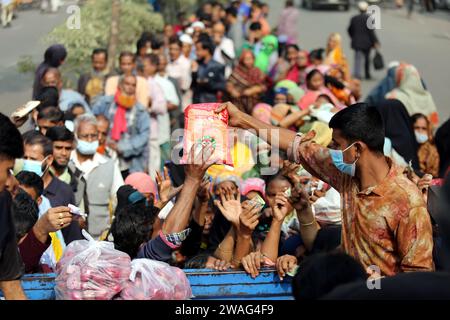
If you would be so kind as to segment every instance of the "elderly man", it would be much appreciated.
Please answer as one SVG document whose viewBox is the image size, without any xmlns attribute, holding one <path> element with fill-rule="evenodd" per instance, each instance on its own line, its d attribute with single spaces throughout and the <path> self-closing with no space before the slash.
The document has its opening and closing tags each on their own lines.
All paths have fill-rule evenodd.
<svg viewBox="0 0 450 320">
<path fill-rule="evenodd" d="M 118 161 L 117 154 L 117 152 L 116 152 L 107 146 L 107 140 L 110 130 L 110 122 L 108 118 L 102 114 L 100 114 L 96 116 L 97 122 L 97 126 L 99 137 L 99 146 L 97 150 L 97 152 L 103 155 L 108 158 L 115 160 L 113 161 Z"/>
<path fill-rule="evenodd" d="M 81 104 L 84 108 L 86 112 L 90 112 L 90 108 L 83 96 L 79 93 L 73 90 L 69 89 L 63 89 L 63 83 L 60 71 L 56 68 L 49 68 L 44 74 L 41 80 L 42 87 L 57 87 L 59 94 L 59 107 L 62 111 L 66 111 L 70 109 L 74 104 Z"/>
<path fill-rule="evenodd" d="M 95 115 L 103 114 L 110 121 L 110 130 L 108 147 L 117 152 L 119 160 L 120 169 L 124 178 L 130 173 L 145 171 L 148 155 L 145 153 L 150 134 L 150 118 L 148 112 L 147 107 L 138 102 L 136 94 L 137 77 L 131 74 L 122 76 L 119 80 L 119 87 L 117 92 L 112 95 L 101 97 L 93 107 L 93 111 Z"/>
<path fill-rule="evenodd" d="M 85 114 L 78 117 L 75 122 L 76 146 L 76 150 L 72 151 L 71 160 L 82 173 L 83 177 L 86 182 L 80 207 L 88 214 L 87 219 L 87 228 L 89 233 L 95 238 L 99 238 L 103 232 L 109 228 L 111 222 L 109 208 L 112 202 L 114 208 L 116 200 L 115 196 L 118 189 L 124 182 L 118 166 L 116 162 L 103 156 L 97 152 L 99 142 L 99 138 L 96 118 L 92 115 Z"/>
<path fill-rule="evenodd" d="M 372 48 L 379 48 L 379 42 L 375 32 L 374 28 L 369 28 L 367 23 L 369 16 L 367 13 L 368 3 L 364 1 L 359 1 L 358 6 L 360 13 L 352 18 L 347 31 L 351 39 L 351 47 L 355 52 L 354 75 L 355 78 L 362 79 L 361 68 L 362 59 L 364 59 L 365 79 L 371 79 L 370 70 L 370 52 Z"/>
<path fill-rule="evenodd" d="M 232 69 L 232 64 L 235 57 L 235 49 L 233 41 L 225 36 L 226 31 L 225 26 L 222 22 L 218 22 L 213 25 L 212 33 L 212 37 L 214 42 L 216 46 L 213 57 L 214 60 L 226 66 L 225 71 L 225 77 L 228 78 L 231 73 Z"/>
<path fill-rule="evenodd" d="M 119 60 L 119 65 L 122 76 L 126 76 L 135 75 L 136 81 L 136 86 L 135 93 L 137 101 L 145 107 L 148 107 L 149 103 L 149 95 L 147 81 L 142 77 L 136 75 L 136 58 L 134 54 L 127 51 L 125 51 L 120 53 Z M 119 88 L 120 76 L 112 76 L 107 79 L 105 86 L 105 96 L 112 96 L 116 94 Z"/>
</svg>

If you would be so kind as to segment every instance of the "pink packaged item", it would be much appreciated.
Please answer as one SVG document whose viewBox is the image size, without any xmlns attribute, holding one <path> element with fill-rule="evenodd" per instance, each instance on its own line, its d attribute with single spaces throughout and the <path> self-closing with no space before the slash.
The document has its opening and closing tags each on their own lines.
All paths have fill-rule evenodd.
<svg viewBox="0 0 450 320">
<path fill-rule="evenodd" d="M 56 272 L 57 276 L 55 280 L 56 284 L 55 289 L 57 300 L 109 300 L 119 293 L 120 293 L 129 277 L 131 270 L 131 258 L 125 253 L 114 249 L 114 244 L 110 242 L 94 240 L 87 232 L 83 230 L 83 236 L 88 240 L 79 240 L 71 242 L 67 247 L 62 257 L 56 266 Z"/>
<path fill-rule="evenodd" d="M 215 113 L 214 110 L 221 104 L 217 103 L 206 103 L 202 104 L 190 104 L 185 110 L 184 146 L 183 144 L 184 153 L 181 163 L 187 163 L 189 152 L 194 144 L 199 143 L 204 144 L 210 142 L 214 148 L 214 152 L 210 159 L 217 159 L 216 164 L 224 164 L 232 166 L 233 163 L 230 151 L 229 139 L 227 130 L 228 124 L 228 112 L 226 109 L 219 113 Z"/>
<path fill-rule="evenodd" d="M 135 259 L 131 262 L 132 270 L 129 279 L 119 297 L 124 300 L 183 300 L 190 299 L 192 295 L 190 284 L 184 272 L 180 269 L 169 265 L 163 262 L 147 259 Z"/>
</svg>

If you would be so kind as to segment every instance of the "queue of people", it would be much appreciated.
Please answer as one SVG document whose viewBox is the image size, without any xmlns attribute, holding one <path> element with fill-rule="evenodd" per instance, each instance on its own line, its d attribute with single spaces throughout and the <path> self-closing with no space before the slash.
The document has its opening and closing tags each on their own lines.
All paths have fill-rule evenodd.
<svg viewBox="0 0 450 320">
<path fill-rule="evenodd" d="M 361 25 L 367 5 L 360 4 L 361 15 L 350 23 L 349 31 L 357 55 L 353 75 L 338 33 L 328 34 L 314 49 L 304 48 L 290 21 L 295 21 L 299 13 L 291 1 L 287 1 L 276 34 L 266 20 L 268 6 L 257 1 L 233 1 L 227 8 L 216 2 L 206 2 L 196 13 L 195 21 L 179 25 L 166 25 L 162 34 L 143 33 L 137 41 L 136 52 L 124 51 L 117 57 L 118 71 L 107 70 L 108 52 L 102 48 L 92 48 L 91 71 L 80 76 L 76 90 L 64 87 L 60 67 L 70 53 L 59 43 L 47 49 L 35 75 L 32 98 L 41 102 L 28 116 L 10 118 L 0 114 L 0 197 L 1 217 L 0 288 L 7 299 L 25 299 L 19 280 L 25 272 L 54 272 L 69 243 L 83 238 L 81 229 L 97 240 L 113 242 L 115 248 L 134 258 L 153 259 L 183 268 L 237 269 L 257 277 L 262 267 L 275 267 L 281 279 L 294 275 L 293 294 L 297 299 L 318 299 L 329 293 L 339 284 L 396 276 L 404 273 L 433 272 L 449 268 L 434 241 L 445 241 L 435 227 L 441 223 L 428 208 L 444 207 L 440 202 L 430 206 L 428 192 L 432 186 L 441 186 L 449 171 L 448 120 L 436 131 L 439 119 L 433 99 L 417 69 L 408 62 L 391 62 L 386 76 L 362 102 L 360 62 L 366 58 L 365 77 L 370 78 L 367 54 L 379 43 L 373 33 L 364 35 Z M 211 163 L 216 141 L 197 145 L 190 150 L 183 150 L 170 134 L 184 126 L 184 111 L 189 104 L 220 103 L 216 113 L 227 110 L 233 167 Z M 314 272 L 328 265 L 346 275 L 336 280 L 331 273 L 326 278 L 335 286 L 321 287 Z M 188 162 L 182 165 L 175 159 L 182 150 L 187 156 Z M 74 205 L 83 215 L 74 215 Z"/>
</svg>

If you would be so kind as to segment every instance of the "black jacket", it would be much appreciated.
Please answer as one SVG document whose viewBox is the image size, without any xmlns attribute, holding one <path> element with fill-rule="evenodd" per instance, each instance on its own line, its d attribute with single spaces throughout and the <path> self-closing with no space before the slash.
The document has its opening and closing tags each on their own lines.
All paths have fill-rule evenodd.
<svg viewBox="0 0 450 320">
<path fill-rule="evenodd" d="M 224 65 L 220 64 L 212 59 L 207 63 L 200 63 L 199 66 L 198 72 L 192 72 L 192 82 L 191 86 L 193 90 L 193 103 L 201 103 L 216 102 L 218 92 L 225 92 L 226 80 L 224 74 Z"/>
<path fill-rule="evenodd" d="M 379 43 L 375 33 L 374 29 L 369 29 L 367 26 L 367 22 L 369 15 L 365 13 L 361 13 L 355 16 L 351 19 L 350 24 L 347 30 L 349 35 L 351 39 L 351 45 L 352 49 L 365 51 L 369 50 L 373 47 L 375 43 Z"/>
</svg>

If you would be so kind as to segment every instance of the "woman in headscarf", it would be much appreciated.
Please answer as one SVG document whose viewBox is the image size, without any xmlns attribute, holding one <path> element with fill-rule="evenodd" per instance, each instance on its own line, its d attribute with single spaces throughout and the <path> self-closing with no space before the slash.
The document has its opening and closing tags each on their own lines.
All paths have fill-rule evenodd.
<svg viewBox="0 0 450 320">
<path fill-rule="evenodd" d="M 326 55 L 325 59 L 324 64 L 331 66 L 335 65 L 339 67 L 343 71 L 344 75 L 344 80 L 349 82 L 350 78 L 350 74 L 347 60 L 344 55 L 341 42 L 343 42 L 339 33 L 333 33 L 329 36 L 326 51 Z"/>
<path fill-rule="evenodd" d="M 262 71 L 253 65 L 255 61 L 253 54 L 250 50 L 244 49 L 241 54 L 238 65 L 234 69 L 230 77 L 227 82 L 227 90 L 232 102 L 242 110 L 249 114 L 251 114 L 253 108 L 261 99 L 261 94 L 267 90 L 265 83 L 266 77 Z"/>
<path fill-rule="evenodd" d="M 366 99 L 365 102 L 372 106 L 378 105 L 382 101 L 384 100 L 387 93 L 391 91 L 396 87 L 395 77 L 397 66 L 400 64 L 397 62 L 391 62 L 388 68 L 386 76 L 371 90 Z"/>
<path fill-rule="evenodd" d="M 396 99 L 402 102 L 410 116 L 416 113 L 423 113 L 430 121 L 433 125 L 437 125 L 439 121 L 436 106 L 430 92 L 426 90 L 422 83 L 420 75 L 416 68 L 410 64 L 402 63 L 397 67 L 395 76 L 396 84 L 396 88 L 391 91 L 386 95 L 386 99 Z"/>
<path fill-rule="evenodd" d="M 41 80 L 48 68 L 57 68 L 63 64 L 65 59 L 67 55 L 67 52 L 64 46 L 60 44 L 56 44 L 49 47 L 45 52 L 44 56 L 44 60 L 37 68 L 35 72 L 35 77 L 33 87 L 33 91 L 32 95 L 33 99 L 36 99 L 42 87 Z"/>
<path fill-rule="evenodd" d="M 271 70 L 270 75 L 274 82 L 278 82 L 284 80 L 290 80 L 298 84 L 300 75 L 300 69 L 298 65 L 300 49 L 296 44 L 287 44 L 284 55 L 278 59 L 276 66 Z"/>
<path fill-rule="evenodd" d="M 350 84 L 344 80 L 344 72 L 341 67 L 337 65 L 333 65 L 325 76 L 325 85 L 341 103 L 348 106 L 356 102 L 357 100 L 353 92 L 350 88 Z M 353 89 L 357 89 L 359 87 L 353 86 Z"/>
<path fill-rule="evenodd" d="M 325 94 L 331 99 L 333 104 L 338 108 L 341 109 L 345 107 L 333 94 L 325 85 L 325 81 L 324 76 L 318 69 L 314 69 L 308 73 L 306 80 L 306 91 L 304 96 L 298 101 L 297 105 L 303 110 L 308 109 L 317 99 L 320 95 Z"/>
<path fill-rule="evenodd" d="M 435 145 L 432 132 L 431 125 L 427 117 L 420 113 L 412 115 L 411 119 L 413 126 L 416 139 L 419 145 L 418 156 L 421 172 L 430 174 L 434 177 L 439 177 L 439 154 Z"/>
<path fill-rule="evenodd" d="M 276 63 L 278 58 L 278 41 L 276 36 L 272 35 L 268 35 L 263 37 L 261 41 L 262 41 L 262 45 L 261 49 L 256 57 L 255 66 L 260 69 L 263 73 L 268 74 L 273 67 Z"/>
<path fill-rule="evenodd" d="M 376 107 L 382 116 L 385 129 L 385 137 L 391 139 L 392 147 L 404 160 L 407 164 L 411 161 L 413 168 L 418 171 L 420 170 L 419 160 L 417 155 L 418 149 L 418 144 L 416 140 L 411 120 L 405 107 L 400 100 L 392 99 L 388 99 L 380 102 Z"/>
<path fill-rule="evenodd" d="M 297 103 L 302 97 L 305 93 L 303 89 L 302 89 L 294 82 L 290 80 L 285 80 L 278 82 L 275 86 L 275 93 L 277 94 L 285 91 L 279 89 L 283 89 L 287 90 L 287 99 L 285 103 L 289 104 L 290 105 L 296 105 Z"/>
</svg>

